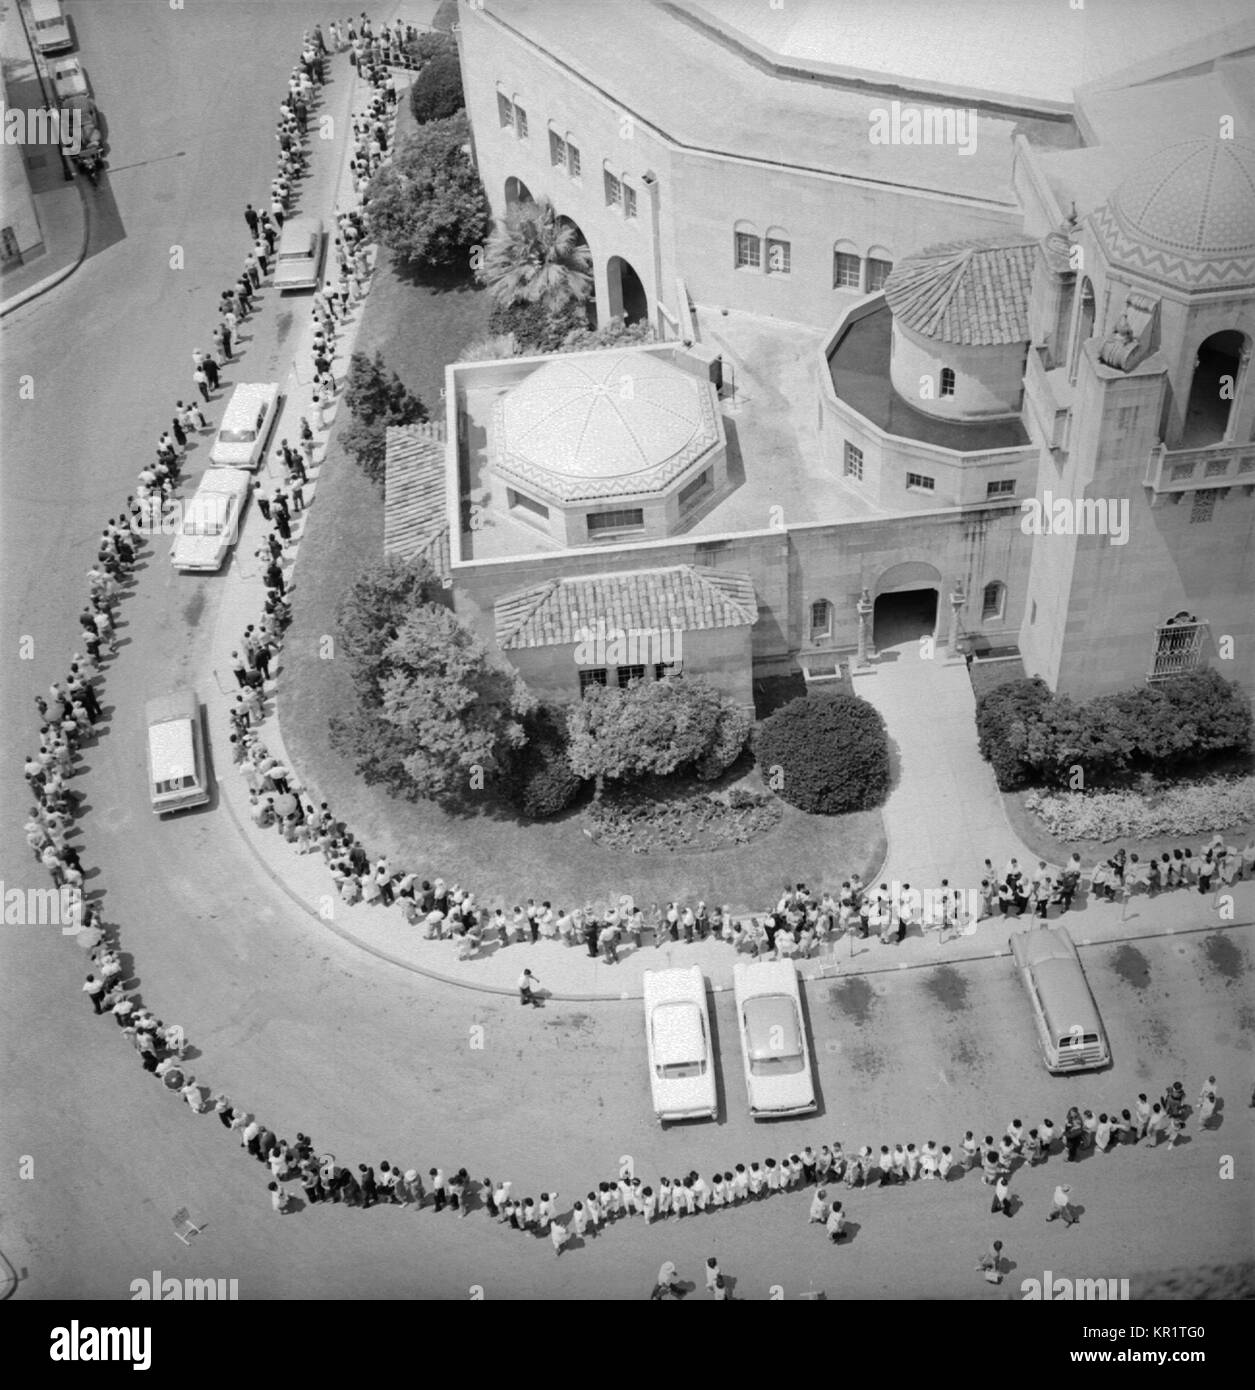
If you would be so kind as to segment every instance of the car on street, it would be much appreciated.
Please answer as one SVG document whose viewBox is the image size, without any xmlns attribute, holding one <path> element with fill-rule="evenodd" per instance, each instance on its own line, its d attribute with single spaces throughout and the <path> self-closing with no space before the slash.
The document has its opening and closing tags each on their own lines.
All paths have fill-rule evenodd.
<svg viewBox="0 0 1255 1390">
<path fill-rule="evenodd" d="M 795 965 L 788 959 L 773 962 L 737 963 L 733 966 L 735 1003 L 742 1048 L 750 1112 L 754 1119 L 805 1114 L 817 1108 L 809 1051 Z"/>
<path fill-rule="evenodd" d="M 326 248 L 326 237 L 321 219 L 315 217 L 299 216 L 286 218 L 279 237 L 273 283 L 281 292 L 294 290 L 315 289 L 320 283 Z"/>
<path fill-rule="evenodd" d="M 179 530 L 171 547 L 170 556 L 173 567 L 180 571 L 214 572 L 220 569 L 238 539 L 243 516 L 252 484 L 252 475 L 244 470 L 224 467 L 207 469 L 195 493 L 185 505 Z"/>
<path fill-rule="evenodd" d="M 210 453 L 210 463 L 215 466 L 256 470 L 262 461 L 267 443 L 278 416 L 279 388 L 275 383 L 238 383 L 234 389 L 225 411 Z"/>
<path fill-rule="evenodd" d="M 1010 943 L 1013 959 L 1030 1000 L 1034 1016 L 1038 1041 L 1047 1070 L 1054 1074 L 1105 1067 L 1111 1060 L 1110 1049 L 1098 1011 L 1073 942 L 1065 927 L 1043 925 L 1012 933 Z"/>
<path fill-rule="evenodd" d="M 194 691 L 183 689 L 151 700 L 145 706 L 150 802 L 155 813 L 161 815 L 206 803 L 211 796 L 211 778 L 207 766 L 200 704 Z"/>
<path fill-rule="evenodd" d="M 85 96 L 89 94 L 89 87 L 85 71 L 81 61 L 77 56 L 70 56 L 49 63 L 57 98 L 62 104 L 75 96 Z"/>
<path fill-rule="evenodd" d="M 699 966 L 644 971 L 642 982 L 649 1066 L 654 1111 L 661 1122 L 694 1118 L 716 1118 L 718 1108 L 711 1035 L 704 978 Z"/>
<path fill-rule="evenodd" d="M 73 47 L 73 41 L 68 22 L 61 8 L 59 0 L 31 0 L 31 14 L 34 22 L 33 37 L 35 47 L 42 53 L 52 53 Z"/>
</svg>

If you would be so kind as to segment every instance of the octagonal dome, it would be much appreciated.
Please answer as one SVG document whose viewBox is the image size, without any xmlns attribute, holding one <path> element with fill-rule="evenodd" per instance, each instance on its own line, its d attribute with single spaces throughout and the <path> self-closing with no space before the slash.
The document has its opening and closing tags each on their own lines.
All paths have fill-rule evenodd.
<svg viewBox="0 0 1255 1390">
<path fill-rule="evenodd" d="M 1170 146 L 1141 163 L 1118 187 L 1107 204 L 1094 214 L 1094 229 L 1112 261 L 1151 280 L 1186 289 L 1238 288 L 1255 285 L 1255 145 L 1251 141 L 1198 138 Z"/>
<path fill-rule="evenodd" d="M 502 476 L 561 502 L 643 496 L 663 492 L 707 451 L 719 445 L 722 437 L 711 384 L 648 353 L 616 352 L 565 355 L 543 365 L 495 403 L 492 468 Z"/>
</svg>

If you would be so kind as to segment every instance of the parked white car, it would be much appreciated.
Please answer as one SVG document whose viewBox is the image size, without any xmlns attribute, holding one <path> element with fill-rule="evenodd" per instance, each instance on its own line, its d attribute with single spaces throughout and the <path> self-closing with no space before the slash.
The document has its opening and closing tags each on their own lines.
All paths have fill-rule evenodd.
<svg viewBox="0 0 1255 1390">
<path fill-rule="evenodd" d="M 756 1119 L 809 1113 L 817 1108 L 809 1051 L 795 966 L 791 960 L 748 964 L 741 961 L 733 966 L 736 1008 L 751 1116 Z"/>
<path fill-rule="evenodd" d="M 54 86 L 59 102 L 66 102 L 72 97 L 89 95 L 89 87 L 85 71 L 80 59 L 75 55 L 63 59 L 51 61 L 50 66 Z"/>
<path fill-rule="evenodd" d="M 654 1109 L 661 1122 L 693 1118 L 714 1118 L 717 1114 L 717 1094 L 705 983 L 699 966 L 645 971 L 642 979 L 649 1066 Z"/>
<path fill-rule="evenodd" d="M 170 558 L 175 570 L 213 572 L 220 569 L 238 539 L 244 511 L 252 484 L 252 477 L 248 472 L 233 468 L 207 469 L 193 497 L 185 505 L 178 533 L 171 547 Z"/>
<path fill-rule="evenodd" d="M 62 11 L 59 0 L 31 0 L 31 14 L 34 24 L 33 40 L 36 48 L 42 53 L 50 53 L 73 47 L 73 40 L 66 17 Z"/>
<path fill-rule="evenodd" d="M 272 383 L 240 383 L 234 388 L 210 453 L 210 461 L 212 465 L 255 470 L 262 461 L 267 443 L 278 416 L 279 387 Z"/>
<path fill-rule="evenodd" d="M 316 289 L 321 279 L 326 247 L 326 238 L 321 218 L 306 216 L 286 218 L 279 237 L 273 283 L 281 291 Z"/>
</svg>

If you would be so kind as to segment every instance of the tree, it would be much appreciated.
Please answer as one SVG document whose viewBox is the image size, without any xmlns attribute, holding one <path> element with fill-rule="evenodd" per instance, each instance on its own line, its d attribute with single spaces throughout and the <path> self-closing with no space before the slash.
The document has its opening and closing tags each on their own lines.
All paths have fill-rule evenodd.
<svg viewBox="0 0 1255 1390">
<path fill-rule="evenodd" d="M 543 303 L 552 311 L 564 309 L 570 302 L 584 303 L 593 292 L 591 254 L 570 222 L 559 220 L 551 202 L 546 197 L 537 202 L 523 202 L 513 205 L 489 240 L 480 276 L 499 306 Z"/>
<path fill-rule="evenodd" d="M 435 121 L 444 120 L 463 110 L 465 104 L 459 60 L 454 46 L 447 40 L 443 48 L 438 48 L 423 64 L 410 89 L 410 108 L 415 121 L 419 126 Z"/>
<path fill-rule="evenodd" d="M 568 715 L 570 765 L 579 777 L 595 780 L 599 797 L 607 780 L 632 780 L 649 774 L 665 776 L 690 765 L 707 777 L 717 776 L 740 752 L 750 724 L 735 704 L 723 698 L 703 678 L 681 676 L 653 682 L 634 681 L 625 688 L 593 686 Z"/>
<path fill-rule="evenodd" d="M 336 622 L 340 653 L 349 664 L 361 699 L 370 706 L 380 704 L 379 685 L 386 663 L 386 653 L 409 614 L 419 605 L 435 601 L 441 590 L 441 581 L 425 560 L 386 557 L 361 572 L 340 599 Z"/>
<path fill-rule="evenodd" d="M 587 316 L 584 302 L 571 299 L 560 305 L 552 306 L 546 302 L 521 300 L 510 304 L 495 304 L 489 312 L 489 332 L 498 336 L 512 335 L 524 354 L 560 352 L 569 337 L 587 327 Z"/>
<path fill-rule="evenodd" d="M 644 320 L 629 324 L 621 314 L 596 329 L 589 328 L 586 323 L 573 328 L 564 339 L 559 350 L 565 352 L 600 350 L 618 346 L 636 346 L 654 342 L 656 337 L 652 326 Z"/>
<path fill-rule="evenodd" d="M 1026 756 L 1030 725 L 1039 715 L 1041 706 L 1052 698 L 1049 689 L 1039 677 L 1009 682 L 986 692 L 977 702 L 976 719 L 980 754 L 992 765 L 999 788 L 1004 791 L 1013 790 L 1028 784 L 1033 778 L 1034 769 Z"/>
<path fill-rule="evenodd" d="M 358 352 L 352 356 L 345 386 L 345 403 L 354 419 L 340 437 L 341 444 L 373 482 L 382 483 L 385 475 L 387 426 L 425 422 L 428 413 L 421 399 L 409 390 L 395 372 L 387 370 L 381 353 L 377 351 L 372 359 Z"/>
<path fill-rule="evenodd" d="M 467 153 L 470 136 L 465 112 L 443 120 L 430 120 L 401 144 L 393 160 L 380 166 L 366 192 L 366 218 L 370 235 L 400 259 L 436 267 L 469 266 L 471 247 L 483 242 L 489 223 L 489 210 L 482 186 Z"/>
<path fill-rule="evenodd" d="M 421 602 L 406 615 L 393 637 L 387 641 L 370 676 L 364 663 L 354 672 L 360 703 L 354 718 L 333 723 L 333 745 L 355 756 L 357 767 L 368 782 L 382 781 L 404 796 L 453 800 L 470 788 L 482 787 L 501 769 L 511 750 L 522 746 L 525 736 L 522 720 L 535 703 L 515 671 L 494 665 L 484 644 L 443 607 Z"/>
<path fill-rule="evenodd" d="M 568 807 L 580 791 L 582 780 L 571 767 L 568 754 L 568 739 L 564 713 L 546 705 L 539 705 L 524 719 L 525 745 L 511 753 L 506 763 L 505 784 L 509 798 L 527 818 L 540 819 L 557 815 Z"/>
<path fill-rule="evenodd" d="M 1208 756 L 1221 753 L 1246 754 L 1252 748 L 1252 713 L 1250 700 L 1239 683 L 1227 680 L 1214 670 L 1204 670 L 1179 676 L 1162 683 L 1158 688 L 1175 713 L 1176 719 L 1194 732 L 1192 752 L 1194 756 Z"/>
<path fill-rule="evenodd" d="M 780 708 L 759 725 L 754 742 L 755 755 L 764 776 L 783 799 L 809 813 L 834 814 L 874 807 L 885 797 L 890 777 L 888 738 L 882 717 L 872 705 L 856 696 L 840 694 L 826 697 L 800 696 Z"/>
</svg>

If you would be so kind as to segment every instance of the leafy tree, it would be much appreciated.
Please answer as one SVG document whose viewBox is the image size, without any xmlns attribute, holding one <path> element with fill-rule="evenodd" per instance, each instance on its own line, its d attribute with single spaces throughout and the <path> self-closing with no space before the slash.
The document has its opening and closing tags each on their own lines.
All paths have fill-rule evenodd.
<svg viewBox="0 0 1255 1390">
<path fill-rule="evenodd" d="M 550 199 L 543 198 L 537 202 L 521 202 L 512 206 L 489 240 L 480 276 L 498 305 L 507 306 L 519 303 L 543 303 L 553 310 L 561 310 L 571 302 L 584 303 L 593 292 L 592 263 L 588 247 L 580 241 L 571 223 L 559 220 Z"/>
<path fill-rule="evenodd" d="M 410 88 L 410 109 L 416 123 L 421 126 L 432 122 L 446 119 L 463 110 L 465 104 L 459 61 L 455 47 L 446 39 L 444 46 L 436 48 L 423 64 Z"/>
<path fill-rule="evenodd" d="M 511 754 L 506 764 L 505 781 L 508 797 L 526 817 L 539 820 L 556 815 L 568 807 L 580 791 L 582 780 L 572 769 L 568 755 L 568 739 L 564 713 L 546 705 L 539 705 L 524 719 L 525 745 Z"/>
<path fill-rule="evenodd" d="M 446 119 L 427 122 L 401 144 L 393 160 L 379 167 L 366 192 L 366 219 L 370 235 L 402 260 L 437 267 L 468 266 L 471 247 L 482 242 L 489 226 L 489 210 L 482 186 L 467 153 L 470 136 L 465 112 Z"/>
<path fill-rule="evenodd" d="M 980 753 L 992 765 L 998 785 L 1004 792 L 1026 785 L 1033 779 L 1033 768 L 1027 758 L 1028 731 L 1041 706 L 1052 698 L 1050 691 L 1040 677 L 1005 683 L 987 692 L 977 701 L 976 718 Z"/>
<path fill-rule="evenodd" d="M 587 317 L 584 302 L 569 300 L 559 306 L 551 306 L 546 301 L 521 301 L 494 305 L 489 314 L 489 330 L 491 334 L 513 336 L 523 354 L 560 352 L 569 337 L 587 327 Z"/>
<path fill-rule="evenodd" d="M 733 702 L 726 700 L 703 678 L 679 676 L 660 681 L 635 681 L 625 688 L 593 686 L 568 715 L 570 765 L 579 777 L 595 780 L 599 797 L 607 780 L 632 780 L 649 774 L 665 776 L 692 764 L 703 776 L 715 777 L 739 755 L 749 725 Z"/>
<path fill-rule="evenodd" d="M 1194 735 L 1192 755 L 1207 756 L 1222 753 L 1246 754 L 1252 748 L 1252 713 L 1250 699 L 1238 682 L 1225 680 L 1215 669 L 1184 674 L 1161 684 L 1158 689 L 1171 707 L 1177 720 L 1191 729 Z"/>
<path fill-rule="evenodd" d="M 575 328 L 564 339 L 559 350 L 565 352 L 597 350 L 620 346 L 636 346 L 654 342 L 656 337 L 652 326 L 644 320 L 628 324 L 623 315 L 619 315 L 596 329 L 589 328 L 586 323 Z"/>
<path fill-rule="evenodd" d="M 386 427 L 426 421 L 428 413 L 421 399 L 409 390 L 395 372 L 387 370 L 381 353 L 377 351 L 372 359 L 358 352 L 352 356 L 345 386 L 345 403 L 354 418 L 340 436 L 341 444 L 373 481 L 381 484 L 386 473 Z"/>
<path fill-rule="evenodd" d="M 889 787 L 890 767 L 887 732 L 881 715 L 872 705 L 856 696 L 841 694 L 823 697 L 802 696 L 781 707 L 759 725 L 754 743 L 756 760 L 774 787 L 777 768 L 780 775 L 779 793 L 783 799 L 809 813 L 834 814 L 870 808 L 880 803 Z"/>
<path fill-rule="evenodd" d="M 409 560 L 393 556 L 377 561 L 359 574 L 341 598 L 336 621 L 340 653 L 349 663 L 361 700 L 375 708 L 380 704 L 379 684 L 386 664 L 386 653 L 408 615 L 419 605 L 437 600 L 442 591 L 441 581 L 424 559 Z"/>
<path fill-rule="evenodd" d="M 335 747 L 352 754 L 367 782 L 382 781 L 404 796 L 451 800 L 500 771 L 511 750 L 522 746 L 525 736 L 522 720 L 534 702 L 515 671 L 495 666 L 482 642 L 443 607 L 423 602 L 410 611 L 385 645 L 370 676 L 365 662 L 358 665 L 360 706 L 353 719 L 337 721 L 331 730 Z"/>
</svg>

